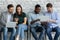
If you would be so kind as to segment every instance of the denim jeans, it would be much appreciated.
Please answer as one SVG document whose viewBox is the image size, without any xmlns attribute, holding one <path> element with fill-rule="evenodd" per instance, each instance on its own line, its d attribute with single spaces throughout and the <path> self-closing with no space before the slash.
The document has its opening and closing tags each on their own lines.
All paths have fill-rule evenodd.
<svg viewBox="0 0 60 40">
<path fill-rule="evenodd" d="M 58 38 L 60 34 L 60 28 L 58 27 L 54 27 L 56 28 L 47 28 L 47 33 L 49 40 L 58 40 Z M 53 29 L 55 32 L 56 30 L 56 33 L 54 37 L 53 39 L 51 33 Z"/>
<path fill-rule="evenodd" d="M 31 32 L 33 36 L 35 39 L 36 40 L 43 40 L 43 38 L 45 34 L 45 28 L 42 26 L 39 27 L 37 24 L 36 27 L 32 27 L 32 24 L 31 26 Z M 41 31 L 39 37 L 37 35 L 36 29 L 37 31 Z"/>
<path fill-rule="evenodd" d="M 17 35 L 19 35 L 23 40 L 24 38 L 24 31 L 27 30 L 27 25 L 25 24 L 19 24 L 17 30 Z"/>
<path fill-rule="evenodd" d="M 2 28 L 4 29 L 3 32 L 3 37 L 4 39 L 2 40 L 8 40 L 8 36 L 7 38 L 8 34 L 8 28 L 6 27 Z M 16 34 L 16 29 L 14 28 L 12 28 L 10 39 L 10 40 L 14 40 L 15 32 Z"/>
</svg>

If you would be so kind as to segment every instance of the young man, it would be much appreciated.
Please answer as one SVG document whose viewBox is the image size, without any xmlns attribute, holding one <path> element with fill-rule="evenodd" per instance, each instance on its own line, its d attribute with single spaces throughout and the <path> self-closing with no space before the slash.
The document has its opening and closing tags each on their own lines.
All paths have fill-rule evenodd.
<svg viewBox="0 0 60 40">
<path fill-rule="evenodd" d="M 4 30 L 3 35 L 4 39 L 2 40 L 8 40 L 8 36 L 7 38 L 8 34 L 7 36 L 8 30 L 7 26 L 6 28 L 6 23 L 8 22 L 12 22 L 13 20 L 13 16 L 14 6 L 11 4 L 10 3 L 7 7 L 8 11 L 1 13 L 1 17 L 0 21 L 1 27 L 3 27 Z M 10 40 L 14 40 L 15 32 L 16 32 L 15 28 L 12 28 L 12 30 Z"/>
<path fill-rule="evenodd" d="M 60 19 L 57 12 L 53 10 L 53 5 L 50 3 L 49 3 L 46 5 L 47 9 L 47 13 L 46 11 L 45 16 L 49 16 L 49 20 L 47 20 L 48 25 L 47 23 L 48 28 L 47 29 L 47 33 L 49 40 L 58 40 L 58 38 L 60 34 L 60 29 L 58 25 L 60 21 Z M 54 37 L 53 39 L 51 34 L 52 30 L 54 30 L 56 31 L 55 37 L 54 35 Z"/>
<path fill-rule="evenodd" d="M 35 39 L 36 40 L 42 40 L 43 37 L 45 32 L 45 29 L 41 24 L 39 17 L 42 15 L 44 15 L 39 11 L 41 11 L 41 7 L 38 3 L 35 7 L 35 8 L 34 12 L 30 13 L 29 16 L 28 20 L 29 22 L 29 26 L 31 26 L 31 32 L 33 36 Z M 40 31 L 41 29 L 41 32 L 38 38 L 37 33 L 36 31 Z"/>
</svg>

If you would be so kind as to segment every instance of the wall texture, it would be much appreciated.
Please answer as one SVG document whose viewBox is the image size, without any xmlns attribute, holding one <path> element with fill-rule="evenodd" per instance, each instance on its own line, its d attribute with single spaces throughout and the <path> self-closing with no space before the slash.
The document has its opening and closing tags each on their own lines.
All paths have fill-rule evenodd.
<svg viewBox="0 0 60 40">
<path fill-rule="evenodd" d="M 17 4 L 21 4 L 23 8 L 23 11 L 26 12 L 26 13 L 31 11 L 32 10 L 33 12 L 34 7 L 36 4 L 40 4 L 42 6 L 42 10 L 46 9 L 46 4 L 49 2 L 53 4 L 54 5 L 54 9 L 58 11 L 59 13 L 60 11 L 60 0 L 0 0 L 0 12 L 5 11 L 8 9 L 6 8 L 8 4 L 13 4 L 14 6 L 14 8 Z"/>
</svg>

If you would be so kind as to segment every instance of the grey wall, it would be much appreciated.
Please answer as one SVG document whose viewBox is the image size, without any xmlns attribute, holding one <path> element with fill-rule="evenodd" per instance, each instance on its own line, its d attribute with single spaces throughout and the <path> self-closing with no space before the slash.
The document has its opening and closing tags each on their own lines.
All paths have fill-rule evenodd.
<svg viewBox="0 0 60 40">
<path fill-rule="evenodd" d="M 32 10 L 33 12 L 34 7 L 36 4 L 40 4 L 42 6 L 42 10 L 46 9 L 46 7 L 45 7 L 48 2 L 51 2 L 54 6 L 54 10 L 58 10 L 56 11 L 60 12 L 60 0 L 0 0 L 0 12 L 5 11 L 8 9 L 6 8 L 8 4 L 13 4 L 14 6 L 14 8 L 17 4 L 21 4 L 23 8 L 23 11 L 26 12 L 26 13 L 31 11 Z"/>
</svg>

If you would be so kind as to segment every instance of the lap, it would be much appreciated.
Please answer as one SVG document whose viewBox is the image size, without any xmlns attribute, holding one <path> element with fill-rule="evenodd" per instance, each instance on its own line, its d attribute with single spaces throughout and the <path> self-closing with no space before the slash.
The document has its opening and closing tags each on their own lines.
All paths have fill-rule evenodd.
<svg viewBox="0 0 60 40">
<path fill-rule="evenodd" d="M 43 31 L 41 30 L 45 30 L 45 28 L 44 27 L 31 27 L 32 32 L 33 30 L 39 32 Z"/>
<path fill-rule="evenodd" d="M 54 32 L 59 31 L 60 31 L 60 28 L 58 27 L 54 27 L 56 28 L 47 28 L 47 31 L 49 32 L 56 31 Z"/>
<path fill-rule="evenodd" d="M 19 28 L 26 30 L 27 30 L 27 25 L 25 24 L 19 24 L 18 27 Z"/>
<path fill-rule="evenodd" d="M 15 28 L 11 28 L 3 27 L 3 29 L 2 27 L 3 31 L 7 31 L 11 32 L 14 31 L 15 33 L 16 29 Z"/>
<path fill-rule="evenodd" d="M 60 28 L 58 27 L 57 27 L 53 29 L 54 31 L 59 32 L 60 32 Z"/>
</svg>

